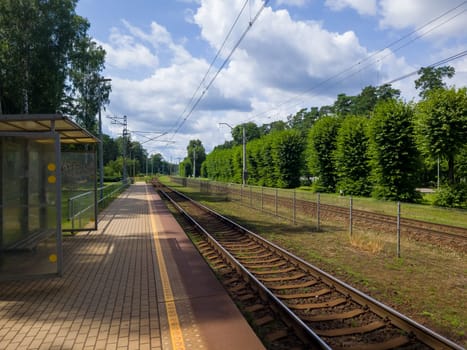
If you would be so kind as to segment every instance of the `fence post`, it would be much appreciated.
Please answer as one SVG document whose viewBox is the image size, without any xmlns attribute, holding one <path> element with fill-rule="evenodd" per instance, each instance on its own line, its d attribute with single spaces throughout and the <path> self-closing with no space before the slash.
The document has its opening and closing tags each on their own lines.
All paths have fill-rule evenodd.
<svg viewBox="0 0 467 350">
<path fill-rule="evenodd" d="M 250 189 L 249 193 L 250 197 L 250 207 L 253 207 L 252 200 L 252 189 L 251 185 L 249 185 L 249 189 Z"/>
<path fill-rule="evenodd" d="M 79 228 L 82 228 L 82 215 L 81 210 L 82 212 L 81 203 L 81 198 L 79 198 L 78 201 L 78 211 L 79 215 L 78 220 L 79 224 Z"/>
<path fill-rule="evenodd" d="M 397 257 L 399 258 L 401 257 L 400 246 L 400 227 L 401 211 L 401 207 L 400 200 L 397 204 Z"/>
<path fill-rule="evenodd" d="M 71 213 L 70 215 L 71 221 L 71 225 L 72 231 L 71 231 L 74 235 L 74 219 L 75 221 L 74 214 L 74 210 L 73 205 L 74 207 L 74 201 L 73 201 L 70 199 L 69 198 L 70 204 L 70 209 Z"/>
<path fill-rule="evenodd" d="M 353 230 L 353 224 L 352 220 L 353 221 L 352 213 L 353 199 L 351 195 L 350 198 L 350 208 L 349 225 L 349 230 L 350 236 L 352 236 Z"/>
<path fill-rule="evenodd" d="M 293 224 L 296 224 L 296 191 L 294 188 L 293 195 Z"/>
<path fill-rule="evenodd" d="M 278 190 L 279 189 L 275 188 L 275 214 L 277 217 L 278 213 Z"/>
<path fill-rule="evenodd" d="M 263 200 L 263 196 L 264 188 L 265 187 L 261 186 L 261 211 L 263 211 L 264 205 Z"/>
<path fill-rule="evenodd" d="M 72 217 L 72 202 L 71 198 L 68 198 L 68 221 L 70 221 Z"/>
<path fill-rule="evenodd" d="M 318 191 L 317 196 L 317 231 L 320 231 L 320 194 Z"/>
</svg>

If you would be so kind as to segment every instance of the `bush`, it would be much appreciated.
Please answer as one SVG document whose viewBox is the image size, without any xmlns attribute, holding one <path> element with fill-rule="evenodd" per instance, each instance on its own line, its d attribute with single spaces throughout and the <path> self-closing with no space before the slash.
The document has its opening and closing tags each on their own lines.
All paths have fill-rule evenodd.
<svg viewBox="0 0 467 350">
<path fill-rule="evenodd" d="M 103 180 L 105 181 L 103 182 L 118 182 L 122 180 L 122 177 L 120 176 L 105 176 Z"/>
<path fill-rule="evenodd" d="M 438 206 L 456 208 L 467 208 L 467 186 L 464 184 L 456 184 L 458 185 L 447 186 L 442 186 L 439 191 L 437 191 L 435 195 L 434 204 Z"/>
<path fill-rule="evenodd" d="M 420 168 L 420 160 L 413 133 L 413 109 L 411 105 L 397 100 L 389 100 L 379 103 L 375 106 L 374 114 L 370 121 L 370 142 L 373 188 L 373 196 L 379 199 L 394 200 L 409 202 L 414 202 L 421 199 L 421 195 L 416 189 L 418 182 L 418 172 Z"/>
</svg>

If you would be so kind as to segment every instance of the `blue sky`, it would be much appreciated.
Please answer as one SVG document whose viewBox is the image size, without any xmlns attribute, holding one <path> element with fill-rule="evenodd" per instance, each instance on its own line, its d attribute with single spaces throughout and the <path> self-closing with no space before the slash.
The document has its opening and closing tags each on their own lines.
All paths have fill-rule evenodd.
<svg viewBox="0 0 467 350">
<path fill-rule="evenodd" d="M 142 144 L 151 153 L 161 153 L 167 161 L 177 162 L 186 156 L 186 147 L 190 139 L 200 139 L 208 152 L 215 146 L 231 138 L 229 128 L 218 124 L 227 123 L 233 126 L 250 120 L 260 125 L 285 118 L 302 108 L 332 104 L 338 93 L 357 94 L 366 86 L 382 84 L 467 49 L 467 1 L 451 0 L 270 0 L 229 60 L 227 58 L 250 22 L 260 10 L 264 0 L 131 0 L 79 0 L 76 13 L 88 19 L 91 25 L 89 33 L 107 52 L 105 76 L 112 79 L 111 102 L 103 116 L 128 116 L 128 127 L 134 140 L 142 142 L 158 136 L 156 140 Z M 456 76 L 446 83 L 459 87 L 467 84 L 467 56 L 449 63 L 456 68 Z M 413 83 L 414 77 L 396 82 L 393 86 L 401 90 L 404 99 L 409 101 L 418 99 Z M 244 10 L 219 56 L 208 74 L 208 69 L 243 6 Z M 122 129 L 111 124 L 109 118 L 104 118 L 104 131 L 116 138 Z M 225 60 L 226 65 L 219 73 L 191 114 L 193 101 L 197 101 Z M 413 34 L 382 51 L 386 47 L 413 32 Z M 206 80 L 197 91 L 205 74 Z"/>
</svg>

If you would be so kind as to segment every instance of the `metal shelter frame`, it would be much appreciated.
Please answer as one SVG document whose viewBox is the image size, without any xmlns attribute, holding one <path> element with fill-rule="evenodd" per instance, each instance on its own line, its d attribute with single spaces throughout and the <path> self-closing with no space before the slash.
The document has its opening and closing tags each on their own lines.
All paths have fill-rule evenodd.
<svg viewBox="0 0 467 350">
<path fill-rule="evenodd" d="M 23 114 L 21 115 L 0 115 L 0 279 L 21 279 L 31 277 L 61 276 L 63 272 L 62 218 L 62 145 L 69 144 L 95 145 L 101 141 L 99 139 L 67 117 L 60 114 Z M 4 199 L 9 183 L 6 178 L 10 181 L 12 174 L 6 173 L 12 170 L 5 164 L 13 164 L 15 157 L 20 157 L 23 165 L 17 166 L 15 170 L 20 169 L 18 179 L 14 178 L 15 184 L 19 189 L 19 196 L 23 201 L 11 218 L 11 208 L 7 208 L 8 200 Z M 36 248 L 47 239 L 51 239 L 56 245 L 48 243 L 46 257 L 50 262 L 45 273 L 37 269 L 33 272 L 24 264 L 24 269 L 21 264 L 22 260 L 32 259 L 38 259 L 41 248 Z M 21 220 L 21 224 L 16 225 L 16 230 L 25 231 L 18 234 L 22 239 L 17 242 L 4 242 L 8 230 L 3 228 L 9 223 Z M 42 235 L 32 234 L 28 231 L 30 216 L 35 224 L 46 228 L 47 233 Z M 35 185 L 34 201 L 39 202 L 34 209 L 30 208 L 31 195 L 30 190 L 31 177 L 37 177 Z M 94 172 L 94 186 L 95 218 L 97 218 L 97 183 L 96 164 L 89 170 Z M 95 164 L 96 146 L 92 149 L 94 157 L 90 157 Z M 35 162 L 34 167 L 30 169 L 31 156 Z M 27 217 L 24 225 L 20 215 Z M 50 231 L 55 231 L 55 242 L 52 235 Z M 47 150 L 47 155 L 41 154 L 42 150 Z M 96 219 L 94 229 L 98 228 Z M 15 140 L 22 140 L 17 143 L 17 150 Z M 47 199 L 52 194 L 53 200 Z M 5 266 L 15 267 L 11 270 Z M 34 152 L 29 154 L 31 147 Z M 34 266 L 34 260 L 29 265 Z M 52 188 L 54 193 L 49 193 Z M 51 223 L 54 218 L 56 223 Z"/>
</svg>

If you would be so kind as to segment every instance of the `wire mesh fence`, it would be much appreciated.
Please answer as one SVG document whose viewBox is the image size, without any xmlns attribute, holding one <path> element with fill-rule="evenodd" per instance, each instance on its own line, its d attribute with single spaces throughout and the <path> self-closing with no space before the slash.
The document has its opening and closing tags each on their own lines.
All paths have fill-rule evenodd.
<svg viewBox="0 0 467 350">
<path fill-rule="evenodd" d="M 227 183 L 189 178 L 172 177 L 171 181 L 183 186 L 190 188 L 197 192 L 214 196 L 221 200 L 231 201 L 247 207 L 267 213 L 296 224 L 302 224 L 314 226 L 316 231 L 326 230 L 331 227 L 343 231 L 348 231 L 350 237 L 356 233 L 378 232 L 392 235 L 395 243 L 394 251 L 400 256 L 400 234 L 408 233 L 407 222 L 410 219 L 424 220 L 442 224 L 448 223 L 461 227 L 467 227 L 466 211 L 423 206 L 415 204 L 376 200 L 371 198 L 364 198 L 322 193 L 291 189 L 283 189 Z"/>
</svg>

